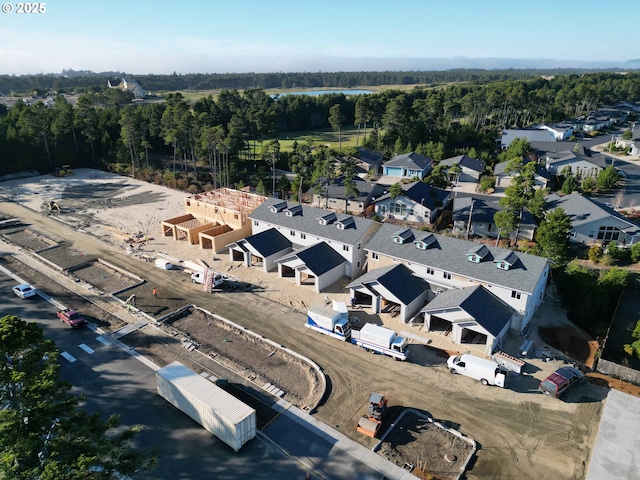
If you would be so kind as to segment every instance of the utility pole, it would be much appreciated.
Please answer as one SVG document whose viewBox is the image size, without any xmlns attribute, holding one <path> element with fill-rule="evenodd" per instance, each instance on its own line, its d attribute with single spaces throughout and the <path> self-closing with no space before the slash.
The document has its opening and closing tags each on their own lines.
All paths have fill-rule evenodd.
<svg viewBox="0 0 640 480">
<path fill-rule="evenodd" d="M 472 218 L 472 214 L 474 205 L 474 201 L 472 198 L 471 203 L 469 215 L 467 229 L 466 234 L 466 238 L 468 241 L 470 232 Z"/>
</svg>

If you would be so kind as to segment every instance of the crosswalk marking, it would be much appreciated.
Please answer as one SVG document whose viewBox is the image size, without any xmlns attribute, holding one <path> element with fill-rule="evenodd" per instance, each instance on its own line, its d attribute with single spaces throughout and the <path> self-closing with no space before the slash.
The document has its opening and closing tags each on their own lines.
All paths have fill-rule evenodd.
<svg viewBox="0 0 640 480">
<path fill-rule="evenodd" d="M 87 353 L 89 354 L 93 354 L 95 351 L 91 348 L 85 344 L 84 343 L 79 345 L 79 347 Z"/>
<path fill-rule="evenodd" d="M 72 355 L 65 351 L 63 352 L 62 352 L 59 354 L 71 363 L 75 362 L 76 360 L 76 358 L 72 356 Z"/>
<path fill-rule="evenodd" d="M 103 337 L 104 336 L 97 336 L 96 339 L 101 343 L 108 346 L 111 345 L 111 342 Z"/>
</svg>

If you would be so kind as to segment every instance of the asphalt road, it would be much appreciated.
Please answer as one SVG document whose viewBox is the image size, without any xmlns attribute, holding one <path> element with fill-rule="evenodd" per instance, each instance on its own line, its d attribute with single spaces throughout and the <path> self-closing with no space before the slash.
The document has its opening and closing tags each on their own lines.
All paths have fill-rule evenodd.
<svg viewBox="0 0 640 480">
<path fill-rule="evenodd" d="M 60 359 L 62 377 L 74 386 L 72 392 L 87 396 L 83 406 L 90 412 L 100 411 L 105 415 L 120 413 L 124 427 L 142 423 L 146 427 L 135 439 L 135 447 L 157 450 L 159 459 L 158 468 L 149 474 L 151 478 L 166 480 L 204 478 L 229 479 L 245 478 L 268 479 L 305 479 L 306 470 L 266 440 L 256 438 L 249 442 L 237 453 L 157 395 L 154 371 L 118 347 L 101 342 L 97 333 L 88 328 L 74 330 L 58 320 L 55 314 L 55 307 L 37 296 L 22 301 L 10 291 L 16 281 L 0 273 L 0 298 L 4 304 L 2 315 L 17 315 L 25 321 L 35 321 L 43 328 L 47 337 L 55 341 L 61 354 Z"/>
</svg>

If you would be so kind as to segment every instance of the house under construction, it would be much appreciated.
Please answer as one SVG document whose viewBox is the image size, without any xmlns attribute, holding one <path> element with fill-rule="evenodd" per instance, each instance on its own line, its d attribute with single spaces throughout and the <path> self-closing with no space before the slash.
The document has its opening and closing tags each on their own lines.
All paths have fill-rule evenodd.
<svg viewBox="0 0 640 480">
<path fill-rule="evenodd" d="M 162 222 L 163 237 L 171 236 L 176 240 L 185 240 L 192 244 L 199 244 L 204 249 L 212 249 L 216 252 L 224 250 L 227 245 L 248 236 L 252 233 L 251 223 L 248 216 L 253 210 L 266 200 L 266 197 L 228 188 L 222 188 L 185 198 L 185 215 L 169 219 Z"/>
</svg>

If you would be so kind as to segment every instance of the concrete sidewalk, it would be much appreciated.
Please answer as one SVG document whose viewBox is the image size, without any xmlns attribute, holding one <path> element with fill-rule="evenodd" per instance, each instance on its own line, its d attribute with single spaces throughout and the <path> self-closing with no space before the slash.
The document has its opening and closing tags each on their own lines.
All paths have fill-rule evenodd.
<svg viewBox="0 0 640 480">
<path fill-rule="evenodd" d="M 586 480 L 615 479 L 620 480 L 640 480 L 640 398 L 611 389 L 607 397 L 587 475 Z"/>
</svg>

